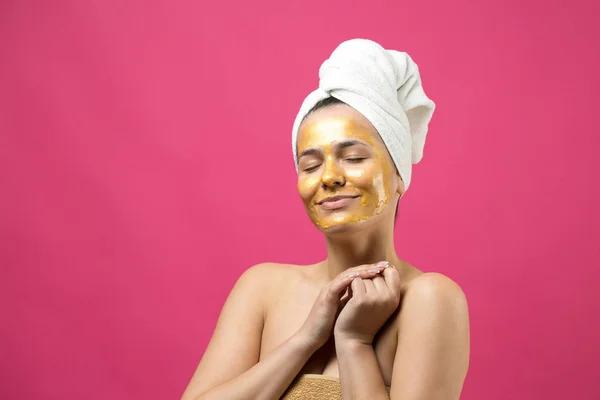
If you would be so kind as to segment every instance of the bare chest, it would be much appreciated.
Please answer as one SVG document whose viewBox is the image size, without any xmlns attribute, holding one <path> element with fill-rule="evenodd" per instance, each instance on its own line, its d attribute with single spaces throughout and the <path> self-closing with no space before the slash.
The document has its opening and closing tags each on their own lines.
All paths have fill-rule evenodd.
<svg viewBox="0 0 600 400">
<path fill-rule="evenodd" d="M 279 295 L 269 306 L 262 336 L 260 360 L 297 332 L 305 321 L 318 294 L 318 288 L 300 285 L 295 285 Z M 375 338 L 373 345 L 377 360 L 385 382 L 387 386 L 391 386 L 392 370 L 397 344 L 397 327 L 395 322 L 397 313 L 394 313 L 379 331 Z M 339 370 L 333 335 L 331 339 L 322 347 L 314 353 L 301 370 L 299 374 L 319 374 L 339 378 Z"/>
</svg>

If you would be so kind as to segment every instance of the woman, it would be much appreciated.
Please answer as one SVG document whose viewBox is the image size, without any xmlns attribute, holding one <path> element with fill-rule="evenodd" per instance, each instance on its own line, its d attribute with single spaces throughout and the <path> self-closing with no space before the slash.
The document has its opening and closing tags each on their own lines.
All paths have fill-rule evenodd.
<svg viewBox="0 0 600 400">
<path fill-rule="evenodd" d="M 332 398 L 357 399 L 458 399 L 469 365 L 469 325 L 466 299 L 459 285 L 441 274 L 424 273 L 399 258 L 394 249 L 394 222 L 399 200 L 409 186 L 412 164 L 420 160 L 434 104 L 424 94 L 416 64 L 404 53 L 384 49 L 373 41 L 354 39 L 341 44 L 320 68 L 320 87 L 305 99 L 294 125 L 292 140 L 298 175 L 298 191 L 314 224 L 324 233 L 328 252 L 327 259 L 311 266 L 260 264 L 248 269 L 236 283 L 224 306 L 212 338 L 182 398 L 207 400 Z"/>
</svg>

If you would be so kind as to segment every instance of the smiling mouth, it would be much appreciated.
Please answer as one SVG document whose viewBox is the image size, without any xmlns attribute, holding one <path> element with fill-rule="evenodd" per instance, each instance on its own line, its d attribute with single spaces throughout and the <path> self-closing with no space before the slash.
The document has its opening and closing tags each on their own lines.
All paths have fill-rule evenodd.
<svg viewBox="0 0 600 400">
<path fill-rule="evenodd" d="M 320 207 L 326 210 L 336 210 L 342 208 L 352 202 L 352 201 L 357 198 L 361 196 L 357 195 L 351 196 L 345 195 L 335 196 L 327 198 L 322 200 L 317 203 Z"/>
</svg>

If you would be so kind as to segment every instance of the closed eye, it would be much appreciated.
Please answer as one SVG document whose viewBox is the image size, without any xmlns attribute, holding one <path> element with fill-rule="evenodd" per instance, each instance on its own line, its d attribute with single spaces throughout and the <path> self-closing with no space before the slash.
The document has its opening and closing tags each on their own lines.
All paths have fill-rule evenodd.
<svg viewBox="0 0 600 400">
<path fill-rule="evenodd" d="M 350 162 L 353 163 L 359 163 L 366 159 L 364 158 L 355 157 L 351 158 L 346 158 L 345 160 Z"/>
<path fill-rule="evenodd" d="M 304 169 L 303 171 L 306 172 L 311 172 L 317 169 L 320 165 L 321 164 L 319 164 L 305 168 Z"/>
</svg>

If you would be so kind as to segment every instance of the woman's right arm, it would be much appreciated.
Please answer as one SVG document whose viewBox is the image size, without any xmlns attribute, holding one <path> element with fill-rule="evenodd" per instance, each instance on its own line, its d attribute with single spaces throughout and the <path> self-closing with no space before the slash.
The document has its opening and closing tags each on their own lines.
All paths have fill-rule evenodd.
<svg viewBox="0 0 600 400">
<path fill-rule="evenodd" d="M 273 399 L 289 385 L 302 366 L 310 356 L 310 349 L 307 343 L 292 337 L 281 345 L 267 357 L 259 363 L 260 346 L 266 306 L 265 289 L 274 266 L 267 264 L 260 264 L 245 271 L 235 284 L 223 307 L 211 339 L 202 358 L 181 400 L 196 400 L 229 399 L 233 400 L 252 399 Z"/>
<path fill-rule="evenodd" d="M 331 333 L 340 302 L 340 296 L 356 275 L 366 278 L 372 277 L 376 274 L 366 266 L 352 268 L 323 288 L 302 328 L 259 362 L 261 339 L 267 300 L 266 294 L 269 284 L 273 282 L 273 277 L 278 275 L 277 266 L 269 264 L 260 264 L 249 269 L 238 280 L 226 301 L 209 344 L 181 400 L 255 400 L 272 400 L 279 399 L 314 352 L 326 342 Z"/>
</svg>

